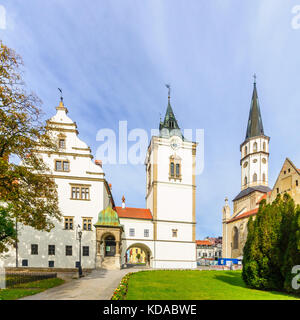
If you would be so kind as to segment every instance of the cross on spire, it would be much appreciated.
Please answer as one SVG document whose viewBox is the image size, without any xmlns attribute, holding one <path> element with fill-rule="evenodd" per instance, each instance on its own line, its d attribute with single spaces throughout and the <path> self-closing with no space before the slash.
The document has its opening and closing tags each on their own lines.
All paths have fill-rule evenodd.
<svg viewBox="0 0 300 320">
<path fill-rule="evenodd" d="M 168 99 L 170 99 L 170 96 L 171 88 L 170 84 L 165 84 L 165 85 L 168 90 Z"/>
<path fill-rule="evenodd" d="M 254 80 L 254 84 L 256 84 L 256 82 L 257 76 L 255 72 L 253 76 Z"/>
</svg>

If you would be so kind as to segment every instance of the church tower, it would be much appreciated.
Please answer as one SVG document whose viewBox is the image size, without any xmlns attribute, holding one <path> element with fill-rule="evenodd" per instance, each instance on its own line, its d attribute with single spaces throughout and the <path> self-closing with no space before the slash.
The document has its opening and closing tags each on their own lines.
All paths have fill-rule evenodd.
<svg viewBox="0 0 300 320">
<path fill-rule="evenodd" d="M 149 145 L 145 162 L 147 174 L 146 197 L 146 207 L 151 210 L 153 216 L 154 240 L 154 255 L 153 268 L 196 268 L 195 223 L 196 225 L 195 210 L 195 200 L 196 184 L 195 180 L 196 148 L 197 144 L 184 138 L 177 121 L 170 103 L 170 89 L 168 85 L 169 90 L 168 103 L 164 121 L 161 121 L 159 127 L 159 136 L 153 136 Z"/>
<path fill-rule="evenodd" d="M 243 190 L 252 187 L 263 186 L 268 187 L 268 173 L 269 151 L 269 142 L 270 138 L 265 135 L 264 132 L 258 97 L 256 83 L 255 79 L 249 117 L 245 141 L 240 145 L 241 157 L 241 189 Z"/>
</svg>

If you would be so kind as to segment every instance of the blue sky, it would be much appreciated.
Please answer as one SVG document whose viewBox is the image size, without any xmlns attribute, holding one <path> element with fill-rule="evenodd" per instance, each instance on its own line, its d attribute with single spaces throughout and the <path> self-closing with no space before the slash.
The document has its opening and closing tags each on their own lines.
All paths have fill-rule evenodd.
<svg viewBox="0 0 300 320">
<path fill-rule="evenodd" d="M 271 137 L 270 152 L 269 183 L 272 188 L 286 156 L 300 168 L 299 128 L 300 124 L 300 29 L 291 28 L 293 6 L 300 5 L 300 0 L 127 0 L 80 1 L 76 0 L 12 0 L 0 1 L 6 10 L 6 29 L 0 31 L 0 38 L 23 57 L 25 65 L 25 79 L 28 87 L 42 99 L 46 119 L 53 115 L 59 99 L 58 87 L 63 88 L 65 103 L 69 110 L 69 116 L 77 123 L 81 139 L 88 143 L 95 155 L 99 144 L 96 140 L 96 132 L 103 127 L 117 130 L 119 120 L 128 120 L 128 128 L 144 128 L 149 131 L 158 127 L 160 113 L 164 115 L 167 105 L 167 93 L 164 83 L 172 83 L 172 106 L 181 127 L 194 129 L 201 128 L 205 129 L 205 169 L 197 178 L 197 238 L 222 235 L 222 208 L 225 196 L 232 200 L 240 190 L 240 158 L 239 145 L 244 141 L 252 91 L 253 74 L 257 73 L 257 83 L 265 134 Z M 127 206 L 145 207 L 145 166 L 118 165 L 104 167 L 108 181 L 112 184 L 115 201 L 120 205 L 122 194 L 126 195 Z"/>
</svg>

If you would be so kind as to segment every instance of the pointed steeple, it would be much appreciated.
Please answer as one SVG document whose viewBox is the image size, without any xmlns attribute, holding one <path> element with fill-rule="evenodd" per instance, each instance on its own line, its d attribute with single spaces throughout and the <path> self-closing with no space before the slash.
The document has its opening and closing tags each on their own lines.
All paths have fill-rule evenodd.
<svg viewBox="0 0 300 320">
<path fill-rule="evenodd" d="M 256 74 L 254 77 L 254 85 L 252 98 L 249 116 L 247 129 L 246 136 L 246 140 L 253 137 L 258 136 L 263 136 L 264 134 L 263 124 L 262 121 L 258 97 L 256 85 Z"/>
<path fill-rule="evenodd" d="M 160 135 L 165 137 L 169 137 L 173 135 L 175 135 L 179 136 L 183 138 L 181 131 L 176 118 L 172 109 L 170 101 L 170 87 L 171 86 L 167 85 L 166 86 L 168 89 L 168 103 L 166 112 L 165 117 L 163 123 L 161 120 L 160 123 L 159 129 L 160 131 Z"/>
</svg>

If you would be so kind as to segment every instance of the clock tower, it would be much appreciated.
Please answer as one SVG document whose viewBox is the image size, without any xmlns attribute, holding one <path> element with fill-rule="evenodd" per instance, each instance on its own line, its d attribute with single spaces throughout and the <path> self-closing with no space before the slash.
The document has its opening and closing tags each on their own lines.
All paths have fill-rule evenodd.
<svg viewBox="0 0 300 320">
<path fill-rule="evenodd" d="M 196 184 L 195 180 L 196 148 L 197 144 L 184 138 L 174 114 L 170 102 L 170 94 L 169 92 L 167 109 L 163 123 L 161 120 L 159 127 L 159 136 L 153 136 L 149 145 L 145 162 L 147 174 L 146 193 L 146 207 L 151 210 L 153 216 L 154 232 L 154 256 L 153 267 L 158 268 L 196 268 L 196 247 L 195 240 L 196 210 L 195 206 Z"/>
</svg>

